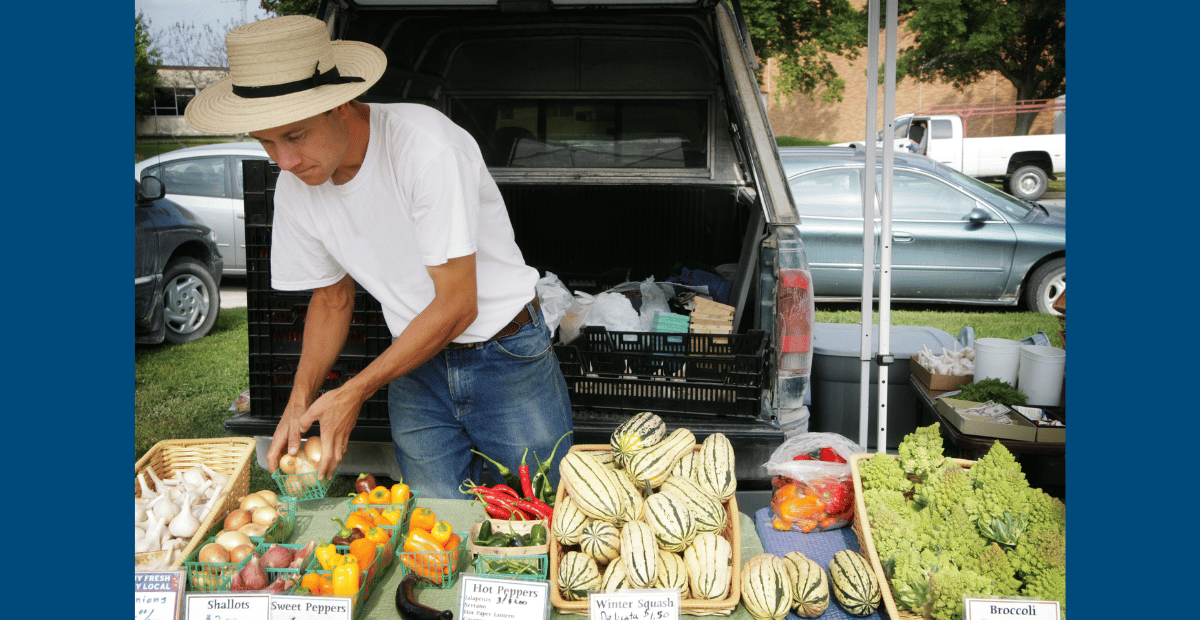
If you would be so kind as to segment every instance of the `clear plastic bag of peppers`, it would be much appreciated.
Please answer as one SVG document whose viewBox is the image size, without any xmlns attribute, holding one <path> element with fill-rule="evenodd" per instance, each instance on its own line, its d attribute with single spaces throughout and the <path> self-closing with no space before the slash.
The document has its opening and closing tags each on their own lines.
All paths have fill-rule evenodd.
<svg viewBox="0 0 1200 620">
<path fill-rule="evenodd" d="M 852 478 L 848 459 L 852 454 L 864 452 L 856 443 L 836 433 L 803 433 L 787 440 L 775 451 L 765 467 L 772 476 L 773 491 L 771 505 L 773 527 L 778 530 L 793 530 L 805 533 L 827 531 L 844 527 L 852 523 L 854 511 L 854 498 Z"/>
</svg>

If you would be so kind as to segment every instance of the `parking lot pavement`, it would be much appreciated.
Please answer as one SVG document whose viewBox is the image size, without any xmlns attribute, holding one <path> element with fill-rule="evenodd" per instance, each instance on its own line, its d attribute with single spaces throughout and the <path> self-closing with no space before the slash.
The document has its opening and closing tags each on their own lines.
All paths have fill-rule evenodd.
<svg viewBox="0 0 1200 620">
<path fill-rule="evenodd" d="M 245 307 L 247 303 L 246 280 L 244 277 L 223 277 L 220 286 L 220 304 L 222 308 Z"/>
</svg>

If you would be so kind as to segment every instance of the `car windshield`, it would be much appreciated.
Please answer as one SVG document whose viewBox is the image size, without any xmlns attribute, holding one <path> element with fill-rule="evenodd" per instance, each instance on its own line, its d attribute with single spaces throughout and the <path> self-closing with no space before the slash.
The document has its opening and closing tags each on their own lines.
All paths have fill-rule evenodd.
<svg viewBox="0 0 1200 620">
<path fill-rule="evenodd" d="M 905 117 L 896 121 L 894 129 L 894 138 L 899 139 L 907 137 L 910 122 L 912 117 Z M 877 142 L 882 142 L 883 138 L 883 132 L 879 131 L 877 134 Z"/>
<path fill-rule="evenodd" d="M 1034 207 L 1032 203 L 1016 198 L 984 182 L 947 167 L 942 167 L 942 171 L 969 191 L 986 199 L 987 203 L 1003 211 L 1008 215 L 1019 220 L 1024 219 Z"/>
<path fill-rule="evenodd" d="M 512 99 L 463 98 L 452 101 L 450 116 L 476 138 L 490 167 L 586 168 L 677 168 L 704 167 L 707 162 L 707 101 L 698 99 L 626 100 Z"/>
</svg>

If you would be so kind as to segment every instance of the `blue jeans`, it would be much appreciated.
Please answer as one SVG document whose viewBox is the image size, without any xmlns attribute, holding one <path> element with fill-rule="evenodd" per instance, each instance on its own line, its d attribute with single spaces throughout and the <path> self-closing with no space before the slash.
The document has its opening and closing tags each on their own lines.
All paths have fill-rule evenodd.
<svg viewBox="0 0 1200 620">
<path fill-rule="evenodd" d="M 471 452 L 473 448 L 515 471 L 528 447 L 526 461 L 536 473 L 535 451 L 541 460 L 549 457 L 557 441 L 574 426 L 566 384 L 551 346 L 551 337 L 541 314 L 529 305 L 533 320 L 513 335 L 455 350 L 443 350 L 420 367 L 388 384 L 389 415 L 394 446 L 404 482 L 425 498 L 463 498 L 458 489 L 465 479 L 481 483 L 483 461 Z M 573 444 L 570 435 L 559 444 L 549 478 L 557 488 L 558 462 Z"/>
</svg>

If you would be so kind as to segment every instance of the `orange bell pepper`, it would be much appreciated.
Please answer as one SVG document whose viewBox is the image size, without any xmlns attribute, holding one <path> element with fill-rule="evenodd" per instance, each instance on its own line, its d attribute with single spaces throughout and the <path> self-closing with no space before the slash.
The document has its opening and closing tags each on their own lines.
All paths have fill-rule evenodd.
<svg viewBox="0 0 1200 620">
<path fill-rule="evenodd" d="M 440 547 L 444 547 L 445 543 L 453 533 L 451 526 L 443 520 L 438 520 L 433 524 L 429 530 L 430 536 Z"/>
<path fill-rule="evenodd" d="M 439 584 L 441 583 L 441 576 L 447 572 L 447 560 L 448 554 L 430 537 L 428 533 L 421 530 L 410 530 L 409 534 L 404 541 L 403 549 L 405 553 L 401 554 L 402 561 L 411 571 L 428 578 Z"/>
<path fill-rule="evenodd" d="M 346 519 L 345 524 L 347 528 L 358 529 L 365 535 L 369 529 L 375 526 L 373 518 L 369 515 L 363 512 L 352 512 Z"/>
<path fill-rule="evenodd" d="M 351 505 L 364 505 L 368 504 L 369 493 L 364 492 L 359 492 L 350 502 Z"/>
<path fill-rule="evenodd" d="M 428 507 L 416 507 L 410 518 L 410 529 L 423 530 L 427 532 L 432 528 L 437 519 L 435 513 Z"/>
<path fill-rule="evenodd" d="M 376 546 L 373 542 L 366 538 L 362 538 L 352 541 L 349 547 L 350 554 L 356 557 L 360 566 L 369 566 L 376 557 Z"/>
<path fill-rule="evenodd" d="M 321 573 L 311 572 L 305 574 L 301 581 L 301 587 L 306 588 L 313 595 L 321 595 L 328 594 L 327 590 L 331 588 L 331 584 L 325 578 Z"/>
<path fill-rule="evenodd" d="M 824 510 L 824 506 L 816 497 L 809 495 L 804 495 L 798 497 L 789 499 L 779 503 L 777 510 L 778 516 L 786 520 L 794 523 L 803 519 L 814 520 Z"/>
<path fill-rule="evenodd" d="M 368 504 L 386 504 L 391 503 L 391 494 L 388 488 L 381 486 L 377 486 L 371 490 L 368 496 Z"/>
<path fill-rule="evenodd" d="M 378 526 L 396 526 L 404 516 L 404 510 L 400 506 L 382 511 L 381 513 L 375 520 L 375 524 Z"/>
<path fill-rule="evenodd" d="M 447 551 L 455 551 L 461 542 L 461 537 L 456 533 L 452 533 L 447 540 L 443 545 L 443 549 Z"/>
<path fill-rule="evenodd" d="M 401 483 L 395 483 L 390 490 L 390 502 L 393 504 L 403 504 L 412 496 L 408 485 Z"/>
<path fill-rule="evenodd" d="M 384 546 L 390 541 L 390 535 L 389 531 L 383 528 L 374 526 L 364 533 L 364 538 L 361 540 L 367 540 L 376 546 Z"/>
</svg>

